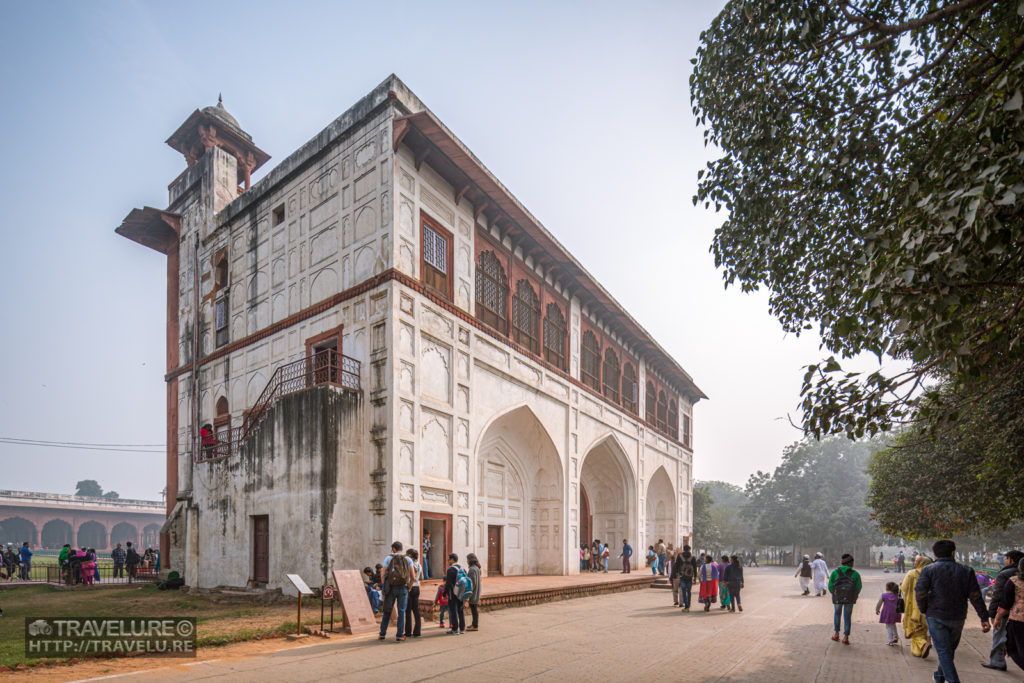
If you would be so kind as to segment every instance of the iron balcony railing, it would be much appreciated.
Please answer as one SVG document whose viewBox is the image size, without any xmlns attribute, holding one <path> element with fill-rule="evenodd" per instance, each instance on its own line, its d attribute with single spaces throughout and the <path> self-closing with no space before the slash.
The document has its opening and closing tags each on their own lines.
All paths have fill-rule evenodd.
<svg viewBox="0 0 1024 683">
<path fill-rule="evenodd" d="M 332 349 L 325 349 L 310 356 L 278 367 L 252 408 L 246 412 L 241 426 L 233 428 L 222 427 L 216 430 L 212 438 L 202 445 L 197 462 L 211 461 L 228 457 L 237 453 L 241 445 L 261 422 L 274 402 L 284 396 L 317 386 L 331 385 L 361 394 L 360 379 L 361 365 L 359 361 L 344 355 Z"/>
</svg>

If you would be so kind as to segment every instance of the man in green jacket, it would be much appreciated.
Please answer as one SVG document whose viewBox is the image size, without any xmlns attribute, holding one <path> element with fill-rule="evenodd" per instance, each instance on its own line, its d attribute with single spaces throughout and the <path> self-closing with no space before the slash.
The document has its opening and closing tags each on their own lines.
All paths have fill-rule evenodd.
<svg viewBox="0 0 1024 683">
<path fill-rule="evenodd" d="M 849 645 L 849 638 L 852 622 L 852 610 L 862 588 L 862 581 L 860 575 L 853 568 L 854 560 L 853 556 L 847 553 L 842 556 L 841 565 L 832 572 L 829 580 L 828 589 L 831 594 L 834 607 L 834 631 L 832 641 L 839 641 L 840 622 L 842 617 L 844 629 L 843 644 Z"/>
</svg>

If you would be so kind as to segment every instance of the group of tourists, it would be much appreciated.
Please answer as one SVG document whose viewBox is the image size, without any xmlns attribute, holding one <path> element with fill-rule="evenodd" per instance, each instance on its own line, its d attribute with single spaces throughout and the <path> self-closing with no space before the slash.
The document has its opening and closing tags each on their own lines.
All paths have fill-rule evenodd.
<svg viewBox="0 0 1024 683">
<path fill-rule="evenodd" d="M 647 563 L 652 572 L 652 575 L 659 575 L 664 576 L 666 573 L 666 565 L 670 563 L 668 558 L 672 547 L 670 543 L 667 547 L 663 539 L 659 539 L 657 544 L 649 546 L 647 553 Z"/>
<path fill-rule="evenodd" d="M 955 652 L 959 645 L 970 605 L 975 610 L 984 633 L 994 630 L 989 661 L 981 664 L 986 668 L 1005 671 L 1007 655 L 1024 670 L 1024 552 L 1013 550 L 1003 554 L 1004 564 L 993 581 L 978 575 L 972 567 L 956 562 L 956 547 L 953 541 L 944 538 L 932 546 L 933 558 L 915 552 L 912 567 L 900 584 L 888 581 L 875 606 L 875 613 L 886 628 L 887 645 L 900 646 L 897 624 L 902 621 L 904 636 L 911 641 L 911 655 L 926 659 L 934 648 L 939 665 L 933 676 L 935 681 L 956 683 L 961 680 L 954 664 Z M 842 644 L 849 644 L 853 608 L 863 588 L 861 576 L 855 569 L 853 555 L 843 554 L 840 566 L 829 575 L 827 590 L 832 596 L 834 611 L 832 641 L 839 641 L 842 629 Z M 809 594 L 809 582 L 813 577 L 818 595 L 820 573 L 813 565 L 824 560 L 819 553 L 813 563 L 806 554 L 797 572 L 803 596 Z M 991 594 L 990 603 L 986 607 L 982 587 Z"/>
<path fill-rule="evenodd" d="M 5 548 L 0 548 L 0 579 L 11 581 L 17 578 L 25 581 L 29 580 L 33 553 L 28 542 L 24 542 L 21 547 L 16 549 L 13 543 L 8 543 Z"/>
<path fill-rule="evenodd" d="M 581 544 L 580 549 L 580 572 L 608 572 L 608 562 L 610 555 L 610 546 L 601 542 L 600 540 L 595 540 L 591 546 L 585 544 Z"/>
<path fill-rule="evenodd" d="M 392 551 L 375 570 L 364 569 L 364 581 L 372 607 L 382 615 L 378 640 L 385 641 L 393 610 L 397 610 L 396 641 L 403 642 L 409 637 L 420 637 L 422 633 L 422 620 L 419 608 L 421 583 L 426 577 L 416 549 L 410 548 L 403 553 L 403 544 L 396 540 L 392 545 Z M 477 555 L 471 553 L 466 556 L 467 567 L 461 566 L 457 553 L 450 553 L 447 558 L 447 566 L 444 582 L 438 588 L 433 604 L 440 606 L 440 627 L 444 629 L 446 612 L 450 628 L 445 632 L 450 635 L 461 635 L 467 631 L 479 631 L 479 607 L 482 571 Z M 471 623 L 467 628 L 465 614 L 465 604 L 471 609 Z"/>
<path fill-rule="evenodd" d="M 704 611 L 709 613 L 712 604 L 718 602 L 721 610 L 727 610 L 731 612 L 743 611 L 740 596 L 741 590 L 744 586 L 743 563 L 739 555 L 723 556 L 716 563 L 711 555 L 694 556 L 689 545 L 683 545 L 682 549 L 672 557 L 670 567 L 673 597 L 673 605 L 681 607 L 683 612 L 690 612 L 694 584 L 698 584 L 698 601 L 704 605 Z"/>
</svg>

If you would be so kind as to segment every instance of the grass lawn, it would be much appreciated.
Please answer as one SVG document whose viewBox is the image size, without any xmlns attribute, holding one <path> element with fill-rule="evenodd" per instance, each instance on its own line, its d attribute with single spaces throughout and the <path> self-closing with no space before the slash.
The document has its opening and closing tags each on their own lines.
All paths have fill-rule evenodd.
<svg viewBox="0 0 1024 683">
<path fill-rule="evenodd" d="M 145 584 L 126 587 L 64 589 L 49 585 L 38 585 L 0 590 L 0 606 L 4 610 L 0 622 L 0 665 L 13 667 L 19 663 L 31 664 L 48 660 L 26 659 L 24 641 L 25 617 L 84 616 L 122 616 L 143 617 L 188 616 L 197 618 L 199 648 L 220 645 L 235 639 L 244 640 L 260 634 L 278 631 L 295 631 L 295 605 L 274 605 L 230 604 L 214 602 L 210 597 L 178 591 L 160 591 L 153 585 Z M 308 600 L 303 609 L 304 624 L 319 626 L 319 600 Z M 340 624 L 340 615 L 337 607 L 335 612 Z"/>
</svg>

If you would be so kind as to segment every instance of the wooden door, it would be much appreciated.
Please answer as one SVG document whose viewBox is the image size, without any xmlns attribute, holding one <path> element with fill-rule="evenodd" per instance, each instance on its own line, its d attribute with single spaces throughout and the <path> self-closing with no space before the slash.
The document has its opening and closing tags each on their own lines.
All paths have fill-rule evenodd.
<svg viewBox="0 0 1024 683">
<path fill-rule="evenodd" d="M 253 556 L 254 560 L 253 571 L 253 580 L 258 583 L 269 583 L 269 519 L 267 515 L 253 516 Z"/>
<path fill-rule="evenodd" d="M 490 525 L 488 528 L 488 575 L 502 574 L 502 526 Z"/>
</svg>

